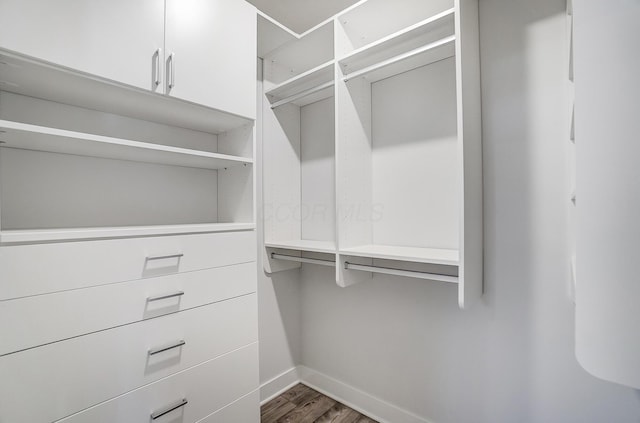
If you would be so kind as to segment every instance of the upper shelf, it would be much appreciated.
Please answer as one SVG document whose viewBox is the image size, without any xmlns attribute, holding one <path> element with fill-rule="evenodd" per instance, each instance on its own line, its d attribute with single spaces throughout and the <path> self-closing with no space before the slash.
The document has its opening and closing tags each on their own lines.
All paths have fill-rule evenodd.
<svg viewBox="0 0 640 423">
<path fill-rule="evenodd" d="M 367 75 L 370 80 L 375 81 L 455 55 L 455 12 L 453 8 L 445 11 L 358 49 L 352 52 L 338 60 L 346 80 Z"/>
<path fill-rule="evenodd" d="M 134 87 L 57 65 L 17 53 L 0 49 L 0 90 L 7 91 L 109 113 L 123 115 L 145 120 L 217 134 L 252 123 L 253 119 L 231 114 L 183 100 Z"/>
<path fill-rule="evenodd" d="M 382 245 L 363 245 L 361 246 L 341 249 L 339 254 L 343 255 L 360 257 L 404 261 L 440 265 L 455 266 L 459 266 L 459 250 L 412 247 L 406 247 Z"/>
<path fill-rule="evenodd" d="M 0 147 L 42 151 L 123 160 L 145 162 L 208 169 L 218 169 L 253 163 L 252 159 L 215 153 L 155 144 L 64 130 L 4 120 L 0 120 Z"/>
<path fill-rule="evenodd" d="M 324 63 L 315 68 L 296 76 L 278 85 L 266 92 L 266 94 L 272 103 L 271 107 L 274 108 L 287 103 L 293 103 L 299 106 L 303 106 L 307 104 L 327 98 L 333 95 L 334 77 L 334 61 Z"/>
</svg>

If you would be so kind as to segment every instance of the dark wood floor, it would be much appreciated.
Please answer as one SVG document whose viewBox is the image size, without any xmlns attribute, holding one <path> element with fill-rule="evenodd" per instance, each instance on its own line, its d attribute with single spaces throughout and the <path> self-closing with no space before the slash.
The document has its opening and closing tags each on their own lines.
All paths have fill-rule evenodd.
<svg viewBox="0 0 640 423">
<path fill-rule="evenodd" d="M 302 384 L 299 384 L 265 404 L 261 408 L 261 423 L 378 423 L 373 420 L 334 400 Z"/>
</svg>

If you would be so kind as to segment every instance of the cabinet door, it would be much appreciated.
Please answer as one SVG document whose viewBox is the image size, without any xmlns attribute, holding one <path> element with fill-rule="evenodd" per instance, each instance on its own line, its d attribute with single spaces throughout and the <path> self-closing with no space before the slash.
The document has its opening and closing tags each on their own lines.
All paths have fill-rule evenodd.
<svg viewBox="0 0 640 423">
<path fill-rule="evenodd" d="M 154 78 L 154 52 L 163 46 L 164 0 L 57 0 L 1 0 L 0 5 L 0 47 L 11 50 L 85 72 L 146 89 L 155 89 Z"/>
<path fill-rule="evenodd" d="M 166 0 L 165 52 L 167 63 L 167 78 L 166 91 L 172 96 L 250 118 L 254 118 L 256 113 L 256 18 L 255 8 L 243 0 Z"/>
</svg>

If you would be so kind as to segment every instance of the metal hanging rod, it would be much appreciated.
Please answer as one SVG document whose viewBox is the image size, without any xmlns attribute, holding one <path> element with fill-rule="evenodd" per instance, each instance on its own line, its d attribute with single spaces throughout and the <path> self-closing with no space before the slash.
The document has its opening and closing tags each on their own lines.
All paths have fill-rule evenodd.
<svg viewBox="0 0 640 423">
<path fill-rule="evenodd" d="M 274 259 L 304 263 L 316 264 L 321 265 L 335 267 L 335 261 L 331 260 L 321 259 L 308 258 L 295 256 L 285 255 L 272 252 L 271 254 L 271 258 Z"/>
<path fill-rule="evenodd" d="M 344 267 L 348 270 L 354 270 L 400 276 L 410 277 L 457 284 L 459 280 L 458 276 L 453 276 L 426 272 L 400 269 L 377 266 L 356 264 L 345 261 Z M 272 259 L 314 264 L 333 267 L 336 263 L 333 260 L 309 258 L 280 254 L 273 252 L 270 255 Z"/>
<path fill-rule="evenodd" d="M 276 102 L 271 105 L 271 110 L 285 104 L 295 101 L 299 99 L 331 87 L 334 86 L 334 81 L 330 81 L 325 83 L 290 96 L 280 100 Z"/>
<path fill-rule="evenodd" d="M 455 42 L 455 34 L 426 45 L 396 56 L 386 60 L 367 67 L 349 74 L 343 77 L 343 81 L 346 82 L 357 77 L 363 76 L 374 71 L 423 53 L 441 46 Z"/>
<path fill-rule="evenodd" d="M 445 275 L 425 272 L 420 271 L 406 270 L 391 268 L 376 266 L 356 264 L 347 262 L 345 262 L 344 267 L 348 270 L 355 270 L 371 272 L 391 275 L 418 278 L 457 284 L 460 279 L 456 276 Z"/>
</svg>

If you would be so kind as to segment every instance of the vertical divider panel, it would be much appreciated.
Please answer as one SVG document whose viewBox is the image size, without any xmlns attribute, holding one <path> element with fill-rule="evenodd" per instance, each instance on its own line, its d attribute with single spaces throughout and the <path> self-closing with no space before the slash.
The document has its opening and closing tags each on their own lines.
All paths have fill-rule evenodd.
<svg viewBox="0 0 640 423">
<path fill-rule="evenodd" d="M 373 235 L 371 218 L 372 204 L 372 156 L 371 111 L 371 84 L 363 78 L 357 78 L 344 83 L 344 75 L 339 65 L 335 65 L 336 133 L 336 216 L 338 252 L 342 249 L 360 245 L 371 244 Z M 339 253 L 336 259 L 336 279 L 339 286 L 344 287 L 373 277 L 370 272 L 350 272 L 345 269 L 346 257 Z M 346 36 L 339 20 L 335 26 L 335 43 L 345 42 Z M 349 262 L 372 265 L 373 259 L 350 257 Z M 336 53 L 344 49 L 336 44 Z"/>
<path fill-rule="evenodd" d="M 263 162 L 271 164 L 263 169 L 265 242 L 301 238 L 301 227 L 299 218 L 295 214 L 300 212 L 301 197 L 300 134 L 300 107 L 288 103 L 272 110 L 269 100 L 263 97 L 263 131 L 270 138 L 263 140 Z M 299 263 L 277 260 L 272 260 L 268 253 L 265 262 L 265 271 L 272 273 L 301 267 Z M 269 65 L 265 60 L 265 66 Z"/>
<path fill-rule="evenodd" d="M 478 0 L 455 0 L 456 24 L 456 70 L 458 113 L 457 117 L 459 156 L 458 163 L 460 175 L 460 237 L 459 252 L 460 256 L 459 273 L 459 306 L 464 309 L 468 308 L 473 302 L 480 298 L 483 292 L 483 210 L 482 149 L 481 140 L 482 132 L 481 113 L 478 8 Z"/>
</svg>

